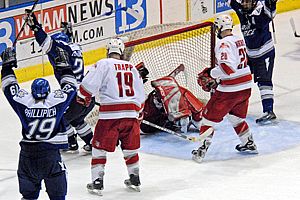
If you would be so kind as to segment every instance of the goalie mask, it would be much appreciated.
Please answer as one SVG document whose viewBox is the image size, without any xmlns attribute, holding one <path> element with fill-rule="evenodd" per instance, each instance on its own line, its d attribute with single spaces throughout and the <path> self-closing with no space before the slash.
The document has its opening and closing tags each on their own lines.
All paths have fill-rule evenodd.
<svg viewBox="0 0 300 200">
<path fill-rule="evenodd" d="M 233 28 L 233 21 L 231 17 L 232 16 L 226 15 L 222 15 L 218 16 L 215 20 L 214 24 L 216 29 L 218 39 L 222 39 L 221 34 L 222 31 L 227 30 L 232 30 Z"/>
<path fill-rule="evenodd" d="M 37 100 L 46 99 L 47 97 L 50 92 L 50 87 L 49 83 L 46 79 L 40 78 L 38 78 L 34 80 L 31 86 L 31 92 L 33 97 Z"/>
<path fill-rule="evenodd" d="M 119 38 L 115 38 L 117 39 L 110 39 L 107 44 L 107 53 L 108 55 L 112 53 L 117 53 L 115 54 L 123 55 L 124 53 L 125 47 L 124 42 Z"/>
<path fill-rule="evenodd" d="M 241 4 L 243 11 L 244 12 L 249 14 L 252 13 L 252 12 L 256 6 L 257 2 L 257 0 L 241 0 Z"/>
</svg>

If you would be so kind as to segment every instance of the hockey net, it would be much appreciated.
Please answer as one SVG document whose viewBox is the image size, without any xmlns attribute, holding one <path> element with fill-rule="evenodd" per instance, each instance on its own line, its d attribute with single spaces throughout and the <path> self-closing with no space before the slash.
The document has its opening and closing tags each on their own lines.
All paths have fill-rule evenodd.
<svg viewBox="0 0 300 200">
<path fill-rule="evenodd" d="M 187 23 L 164 24 L 145 28 L 140 30 L 120 35 L 117 36 L 122 38 L 122 37 L 127 39 L 125 51 L 125 59 L 136 65 L 141 62 L 143 62 L 149 71 L 149 81 L 145 83 L 145 90 L 148 95 L 153 89 L 151 86 L 151 81 L 165 76 L 169 74 L 177 67 L 181 64 L 183 64 L 185 69 L 184 69 L 183 73 L 179 73 L 175 78 L 180 85 L 188 89 L 198 98 L 204 100 L 208 100 L 209 96 L 209 93 L 204 92 L 197 83 L 197 74 L 206 67 L 210 67 L 214 65 L 214 55 L 215 33 L 213 27 L 213 23 L 207 22 L 196 24 L 189 22 Z M 91 113 L 86 119 L 89 124 L 93 126 L 97 123 L 98 114 L 96 110 L 99 106 L 95 106 L 94 110 Z"/>
</svg>

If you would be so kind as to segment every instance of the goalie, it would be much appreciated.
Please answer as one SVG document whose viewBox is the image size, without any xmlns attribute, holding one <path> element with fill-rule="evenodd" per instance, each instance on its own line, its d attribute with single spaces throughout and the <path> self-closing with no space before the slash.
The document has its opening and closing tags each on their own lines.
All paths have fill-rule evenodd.
<svg viewBox="0 0 300 200">
<path fill-rule="evenodd" d="M 184 66 L 181 65 L 173 71 L 170 75 L 151 81 L 151 85 L 154 89 L 148 96 L 145 103 L 144 112 L 144 119 L 155 124 L 175 131 L 179 131 L 185 133 L 187 132 L 190 125 L 193 124 L 195 128 L 199 129 L 199 124 L 202 114 L 202 110 L 205 104 L 195 97 L 187 88 L 181 87 L 175 79 L 176 74 L 184 70 Z M 157 128 L 141 123 L 141 131 L 145 134 L 153 133 L 157 131 Z"/>
</svg>

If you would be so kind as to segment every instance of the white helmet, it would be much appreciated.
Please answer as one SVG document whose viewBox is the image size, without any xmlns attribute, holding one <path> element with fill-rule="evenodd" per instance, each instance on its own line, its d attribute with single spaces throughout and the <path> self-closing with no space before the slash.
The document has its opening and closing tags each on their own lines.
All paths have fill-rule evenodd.
<svg viewBox="0 0 300 200">
<path fill-rule="evenodd" d="M 108 54 L 115 53 L 120 54 L 118 55 L 123 55 L 125 48 L 124 42 L 119 38 L 115 38 L 117 39 L 110 39 L 107 44 L 107 48 L 106 48 L 108 52 Z"/>
<path fill-rule="evenodd" d="M 231 31 L 233 28 L 233 21 L 230 15 L 224 15 L 226 14 L 222 15 L 221 15 L 216 18 L 214 23 L 217 28 L 219 32 L 223 32 L 222 31 L 230 29 Z"/>
</svg>

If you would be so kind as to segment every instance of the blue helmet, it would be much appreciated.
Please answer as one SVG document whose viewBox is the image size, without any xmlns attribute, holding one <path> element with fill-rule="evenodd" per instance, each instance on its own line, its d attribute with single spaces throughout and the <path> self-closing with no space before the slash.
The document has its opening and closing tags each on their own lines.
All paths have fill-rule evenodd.
<svg viewBox="0 0 300 200">
<path fill-rule="evenodd" d="M 31 91 L 34 98 L 38 100 L 46 98 L 50 92 L 50 87 L 49 83 L 46 79 L 40 78 L 38 78 L 34 80 L 31 86 Z"/>
<path fill-rule="evenodd" d="M 62 32 L 54 34 L 50 37 L 54 40 L 62 41 L 67 43 L 71 42 L 71 38 L 70 40 L 69 36 Z"/>
</svg>

